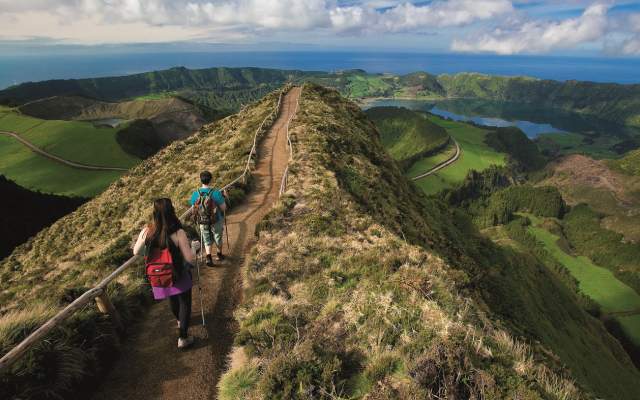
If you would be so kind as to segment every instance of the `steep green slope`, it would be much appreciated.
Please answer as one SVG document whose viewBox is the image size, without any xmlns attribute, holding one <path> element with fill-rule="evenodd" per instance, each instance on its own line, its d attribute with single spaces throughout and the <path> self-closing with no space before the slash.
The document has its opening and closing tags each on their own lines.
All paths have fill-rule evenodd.
<svg viewBox="0 0 640 400">
<path fill-rule="evenodd" d="M 425 114 L 398 107 L 373 107 L 364 112 L 374 122 L 380 133 L 382 143 L 394 159 L 405 166 L 409 166 L 418 159 L 424 157 L 441 149 L 450 141 L 446 130 L 430 121 Z"/>
<path fill-rule="evenodd" d="M 497 127 L 487 134 L 485 141 L 488 145 L 500 152 L 508 154 L 512 165 L 514 167 L 524 171 L 532 171 L 540 169 L 544 166 L 546 161 L 535 143 L 530 140 L 521 130 L 515 127 Z"/>
<path fill-rule="evenodd" d="M 594 211 L 584 203 L 573 207 L 564 220 L 564 232 L 567 238 L 577 253 L 587 256 L 597 264 L 612 270 L 617 277 L 640 293 L 640 248 L 638 244 L 625 241 L 623 235 L 602 227 L 600 222 L 602 215 Z"/>
<path fill-rule="evenodd" d="M 583 388 L 609 398 L 637 399 L 635 386 L 640 376 L 619 344 L 606 332 L 602 324 L 583 311 L 572 293 L 536 260 L 521 253 L 499 248 L 480 236 L 467 218 L 436 199 L 427 199 L 403 177 L 400 169 L 386 153 L 372 125 L 354 104 L 344 101 L 336 92 L 313 86 L 304 86 L 298 115 L 292 124 L 295 154 L 286 195 L 262 225 L 255 250 L 247 261 L 245 303 L 237 314 L 240 326 L 237 339 L 250 359 L 225 375 L 220 386 L 223 399 L 243 398 L 388 398 L 404 399 L 433 396 L 444 398 L 583 398 L 583 394 L 566 381 L 551 383 L 565 364 Z M 503 328 L 518 336 L 515 341 Z"/>
<path fill-rule="evenodd" d="M 61 217 L 74 210 L 87 200 L 82 198 L 72 198 L 34 192 L 26 189 L 0 175 L 0 209 L 5 210 L 3 217 L 3 222 L 0 226 L 0 248 L 0 259 L 4 258 L 10 254 L 13 248 L 35 234 L 44 227 L 54 222 Z"/>
<path fill-rule="evenodd" d="M 188 197 L 199 181 L 198 174 L 203 168 L 211 169 L 215 185 L 221 185 L 232 180 L 243 171 L 255 131 L 266 117 L 273 118 L 279 94 L 274 92 L 238 114 L 204 127 L 200 132 L 183 141 L 174 142 L 124 175 L 97 197 L 42 231 L 26 243 L 17 247 L 10 256 L 0 262 L 0 354 L 4 354 L 55 311 L 96 283 L 131 255 L 131 241 L 150 216 L 153 198 L 170 197 L 179 213 L 185 210 Z M 44 393 L 70 398 L 75 397 L 73 389 L 104 369 L 118 351 L 117 337 L 110 324 L 90 305 L 50 335 L 49 340 L 36 346 L 8 372 L 0 376 L 0 398 L 42 398 Z M 149 288 L 144 285 L 138 264 L 109 287 L 110 296 L 127 324 L 135 320 Z M 240 199 L 245 188 L 241 187 L 230 192 L 233 199 Z"/>
</svg>

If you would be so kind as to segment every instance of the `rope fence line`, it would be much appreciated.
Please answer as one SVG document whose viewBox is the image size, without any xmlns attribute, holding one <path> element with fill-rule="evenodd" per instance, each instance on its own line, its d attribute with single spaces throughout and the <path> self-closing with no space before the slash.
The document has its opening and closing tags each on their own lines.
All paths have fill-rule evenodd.
<svg viewBox="0 0 640 400">
<path fill-rule="evenodd" d="M 140 256 L 134 255 L 117 268 L 93 288 L 88 290 L 48 320 L 24 339 L 0 359 L 0 372 L 7 368 L 20 358 L 30 347 L 40 341 L 51 331 L 69 317 L 95 299 L 99 311 L 109 316 L 115 328 L 121 330 L 123 326 L 119 314 L 106 293 L 106 286 L 135 262 Z M 250 151 L 242 174 L 224 186 L 221 190 L 227 189 L 240 181 L 246 182 L 246 178 L 250 170 L 252 157 L 256 152 L 259 134 L 268 120 L 275 115 L 272 122 L 276 120 L 280 112 L 283 96 L 290 88 L 289 84 L 280 91 L 276 108 L 265 117 L 254 133 L 253 144 Z M 191 214 L 192 208 L 188 208 L 179 218 L 183 220 Z"/>
<path fill-rule="evenodd" d="M 290 134 L 289 129 L 290 123 L 297 113 L 299 106 L 299 96 L 296 100 L 296 103 L 294 111 L 291 115 L 287 121 L 286 127 L 287 143 L 289 151 L 289 157 L 286 168 L 285 168 L 281 182 L 279 193 L 279 197 L 281 197 L 285 191 L 287 186 L 288 178 L 289 167 L 290 163 L 293 159 L 293 148 Z"/>
</svg>

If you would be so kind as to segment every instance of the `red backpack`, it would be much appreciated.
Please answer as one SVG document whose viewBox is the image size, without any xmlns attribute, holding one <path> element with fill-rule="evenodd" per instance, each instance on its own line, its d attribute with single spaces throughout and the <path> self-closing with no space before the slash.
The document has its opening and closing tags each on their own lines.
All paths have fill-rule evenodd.
<svg viewBox="0 0 640 400">
<path fill-rule="evenodd" d="M 173 287 L 176 275 L 176 269 L 169 244 L 163 249 L 154 248 L 152 249 L 148 246 L 145 258 L 145 269 L 147 277 L 152 287 L 159 287 L 164 288 Z"/>
</svg>

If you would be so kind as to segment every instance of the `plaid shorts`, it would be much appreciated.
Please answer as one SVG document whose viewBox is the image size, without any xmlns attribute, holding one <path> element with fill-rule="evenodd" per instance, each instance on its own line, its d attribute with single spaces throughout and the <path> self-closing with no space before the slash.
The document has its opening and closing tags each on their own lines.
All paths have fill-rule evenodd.
<svg viewBox="0 0 640 400">
<path fill-rule="evenodd" d="M 202 233 L 203 237 L 203 241 L 206 246 L 211 246 L 215 242 L 216 246 L 220 247 L 222 244 L 224 225 L 223 220 L 220 220 L 212 226 L 208 225 L 200 225 L 200 229 Z"/>
</svg>

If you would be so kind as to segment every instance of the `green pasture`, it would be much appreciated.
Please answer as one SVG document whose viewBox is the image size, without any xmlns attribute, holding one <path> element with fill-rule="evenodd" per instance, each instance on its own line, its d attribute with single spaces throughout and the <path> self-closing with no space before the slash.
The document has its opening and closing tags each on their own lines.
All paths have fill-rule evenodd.
<svg viewBox="0 0 640 400">
<path fill-rule="evenodd" d="M 109 184 L 117 179 L 124 172 L 114 171 L 95 171 L 85 170 L 69 167 L 36 154 L 13 138 L 0 135 L 0 173 L 20 185 L 31 190 L 70 196 L 92 197 L 103 191 Z"/>
<path fill-rule="evenodd" d="M 113 167 L 129 168 L 139 163 L 139 159 L 126 153 L 116 141 L 116 134 L 119 128 L 97 127 L 89 122 L 50 120 L 43 120 L 11 112 L 0 117 L 0 130 L 15 132 L 38 147 L 48 152 L 64 159 L 80 163 Z"/>
<path fill-rule="evenodd" d="M 0 112 L 0 130 L 15 132 L 41 149 L 67 160 L 88 164 L 113 167 L 130 168 L 139 163 L 139 159 L 124 152 L 116 140 L 117 128 L 97 127 L 88 122 L 44 120 L 23 115 L 4 107 Z M 123 174 L 118 171 L 92 171 L 69 167 L 34 153 L 21 143 L 8 136 L 0 135 L 0 173 L 24 187 L 32 190 L 62 195 L 92 197 L 103 191 L 108 185 Z"/>
<path fill-rule="evenodd" d="M 547 251 L 559 262 L 567 268 L 574 277 L 578 280 L 581 291 L 599 304 L 605 313 L 611 313 L 635 310 L 640 310 L 640 296 L 631 288 L 616 278 L 610 270 L 596 265 L 586 257 L 582 256 L 574 257 L 564 252 L 557 244 L 559 237 L 538 226 L 540 219 L 527 215 L 533 221 L 534 226 L 529 227 L 529 231 L 542 243 Z M 640 345 L 640 313 L 632 316 L 615 316 L 627 334 L 636 344 Z"/>
<path fill-rule="evenodd" d="M 461 154 L 459 159 L 451 165 L 434 174 L 413 182 L 428 194 L 433 194 L 463 181 L 469 171 L 474 170 L 481 171 L 493 165 L 504 165 L 506 161 L 506 155 L 498 152 L 487 145 L 484 140 L 488 131 L 465 123 L 446 120 L 429 114 L 429 120 L 446 129 L 449 135 L 457 141 L 461 149 Z M 407 176 L 415 176 L 426 171 L 447 158 L 443 153 L 417 161 L 410 169 Z"/>
</svg>

